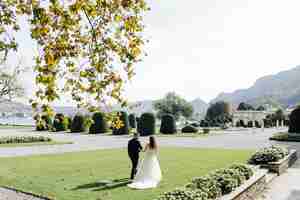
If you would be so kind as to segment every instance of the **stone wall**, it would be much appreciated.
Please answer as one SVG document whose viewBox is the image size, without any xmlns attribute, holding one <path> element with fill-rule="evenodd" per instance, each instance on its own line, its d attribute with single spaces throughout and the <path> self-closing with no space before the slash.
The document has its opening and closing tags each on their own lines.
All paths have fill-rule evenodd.
<svg viewBox="0 0 300 200">
<path fill-rule="evenodd" d="M 256 200 L 256 197 L 263 192 L 265 188 L 267 183 L 266 182 L 266 176 L 263 176 L 256 182 L 247 188 L 247 189 L 240 193 L 241 194 L 232 199 L 234 200 Z"/>
</svg>

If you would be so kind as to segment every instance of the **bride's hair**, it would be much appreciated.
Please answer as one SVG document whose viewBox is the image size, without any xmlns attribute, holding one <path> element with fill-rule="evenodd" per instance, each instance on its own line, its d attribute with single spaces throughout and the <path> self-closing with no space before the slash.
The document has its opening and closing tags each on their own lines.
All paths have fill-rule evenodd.
<svg viewBox="0 0 300 200">
<path fill-rule="evenodd" d="M 152 149 L 157 149 L 158 148 L 157 145 L 156 141 L 154 136 L 150 136 L 149 139 L 149 148 Z"/>
</svg>

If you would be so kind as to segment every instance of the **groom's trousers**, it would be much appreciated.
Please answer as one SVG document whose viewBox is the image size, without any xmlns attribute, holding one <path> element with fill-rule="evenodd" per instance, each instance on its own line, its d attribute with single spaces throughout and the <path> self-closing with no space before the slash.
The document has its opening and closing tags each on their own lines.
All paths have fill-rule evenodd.
<svg viewBox="0 0 300 200">
<path fill-rule="evenodd" d="M 130 177 L 131 179 L 135 179 L 134 178 L 137 172 L 137 168 L 139 159 L 139 156 L 135 156 L 131 155 L 130 157 L 132 164 L 131 176 Z"/>
</svg>

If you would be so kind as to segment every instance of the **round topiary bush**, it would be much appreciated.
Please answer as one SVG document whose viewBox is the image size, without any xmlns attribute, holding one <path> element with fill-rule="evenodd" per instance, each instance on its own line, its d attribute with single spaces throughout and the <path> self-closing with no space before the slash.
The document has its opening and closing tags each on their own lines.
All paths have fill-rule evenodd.
<svg viewBox="0 0 300 200">
<path fill-rule="evenodd" d="M 119 119 L 121 120 L 123 125 L 122 126 L 121 128 L 113 128 L 113 135 L 125 135 L 129 134 L 129 125 L 128 114 L 125 112 L 118 112 Z"/>
<path fill-rule="evenodd" d="M 128 118 L 129 118 L 129 122 L 130 128 L 134 128 L 133 129 L 137 127 L 137 123 L 136 118 L 134 114 L 130 114 Z"/>
<path fill-rule="evenodd" d="M 199 130 L 195 127 L 191 125 L 189 125 L 184 127 L 183 127 L 181 131 L 183 133 L 197 133 L 198 131 Z"/>
<path fill-rule="evenodd" d="M 177 130 L 176 129 L 176 124 L 175 119 L 173 115 L 167 114 L 168 115 L 163 115 L 161 119 L 160 133 L 165 134 L 175 134 Z"/>
<path fill-rule="evenodd" d="M 300 133 L 300 107 L 299 107 L 292 111 L 292 113 L 290 114 L 289 129 L 289 133 Z"/>
<path fill-rule="evenodd" d="M 59 113 L 55 115 L 53 125 L 53 129 L 51 130 L 59 132 L 60 131 L 66 131 L 68 129 L 68 125 L 69 121 L 68 120 L 62 113 Z"/>
<path fill-rule="evenodd" d="M 85 125 L 85 121 L 84 116 L 80 115 L 75 115 L 72 121 L 71 130 L 72 133 L 84 132 L 86 129 Z"/>
<path fill-rule="evenodd" d="M 90 126 L 89 131 L 90 134 L 95 134 L 106 133 L 107 131 L 107 122 L 106 122 L 104 114 L 100 112 L 95 112 L 97 113 L 94 113 L 92 118 L 93 122 L 94 123 Z"/>
<path fill-rule="evenodd" d="M 141 136 L 148 136 L 154 134 L 155 134 L 155 126 L 156 122 L 155 117 L 153 113 L 146 113 L 142 114 L 139 120 L 139 132 Z"/>
</svg>

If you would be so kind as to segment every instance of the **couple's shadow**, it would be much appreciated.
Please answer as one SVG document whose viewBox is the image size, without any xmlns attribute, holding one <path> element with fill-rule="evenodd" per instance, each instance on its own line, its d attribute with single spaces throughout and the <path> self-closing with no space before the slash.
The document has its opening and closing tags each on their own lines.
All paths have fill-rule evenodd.
<svg viewBox="0 0 300 200">
<path fill-rule="evenodd" d="M 95 182 L 81 185 L 77 186 L 71 190 L 77 190 L 92 189 L 92 191 L 96 191 L 107 190 L 116 188 L 125 186 L 130 183 L 131 183 L 131 180 L 128 178 L 121 178 L 123 179 L 106 180 L 102 180 Z"/>
</svg>

